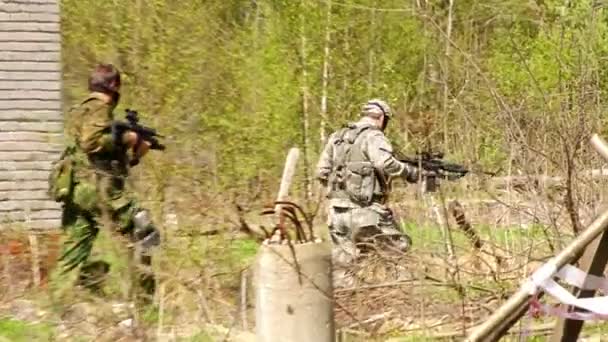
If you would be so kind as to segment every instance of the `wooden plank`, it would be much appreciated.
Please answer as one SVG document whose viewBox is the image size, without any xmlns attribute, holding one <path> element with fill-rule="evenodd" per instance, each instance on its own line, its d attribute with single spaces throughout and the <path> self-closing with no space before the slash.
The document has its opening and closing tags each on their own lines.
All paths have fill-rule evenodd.
<svg viewBox="0 0 608 342">
<path fill-rule="evenodd" d="M 61 101 L 61 92 L 54 90 L 0 90 L 0 98 L 15 100 L 39 99 L 42 100 L 54 100 Z"/>
<path fill-rule="evenodd" d="M 44 53 L 28 52 L 2 51 L 0 49 L 0 61 L 5 62 L 17 61 L 24 62 L 60 62 L 60 52 L 48 52 Z"/>
<path fill-rule="evenodd" d="M 60 23 L 60 16 L 56 13 L 38 13 L 16 12 L 0 12 L 0 21 L 7 22 L 41 22 Z"/>
<path fill-rule="evenodd" d="M 14 142 L 18 141 L 23 142 L 40 142 L 60 144 L 62 143 L 64 138 L 62 134 L 58 133 L 54 133 L 32 132 L 0 132 L 0 142 L 8 142 L 6 141 Z M 0 169 L 3 167 L 0 165 Z"/>
<path fill-rule="evenodd" d="M 48 219 L 46 220 L 33 220 L 29 222 L 20 221 L 14 222 L 8 222 L 0 224 L 0 231 L 4 229 L 11 229 L 19 227 L 26 230 L 53 230 L 57 229 L 61 227 L 61 219 Z"/>
<path fill-rule="evenodd" d="M 5 71 L 49 71 L 56 72 L 62 69 L 59 60 L 53 61 L 22 61 L 18 60 L 16 61 L 5 61 L 0 64 L 0 70 Z"/>
<path fill-rule="evenodd" d="M 579 268 L 588 274 L 602 277 L 608 263 L 608 232 L 604 232 L 601 236 L 593 241 L 587 248 L 583 254 Z M 556 342 L 577 341 L 582 330 L 584 321 L 572 320 L 560 318 L 555 327 L 550 341 Z M 578 298 L 586 298 L 593 297 L 597 291 L 593 290 L 581 290 L 577 289 L 572 292 Z"/>
<path fill-rule="evenodd" d="M 46 190 L 40 189 L 42 190 L 26 190 L 4 191 L 0 191 L 0 201 L 19 200 L 49 200 L 49 196 Z"/>
<path fill-rule="evenodd" d="M 8 201 L 0 201 L 0 212 L 16 211 L 31 210 L 50 210 L 57 209 L 61 207 L 59 203 L 53 201 L 45 200 L 28 200 L 24 201 L 16 200 L 12 200 Z"/>
<path fill-rule="evenodd" d="M 13 13 L 50 13 L 59 14 L 59 7 L 57 3 L 41 3 L 19 2 L 9 2 L 4 0 L 0 2 L 0 12 Z"/>
<path fill-rule="evenodd" d="M 57 33 L 39 32 L 25 32 L 15 31 L 13 32 L 4 32 L 0 37 L 0 42 L 21 42 L 25 43 L 27 42 L 34 43 L 38 42 L 43 43 L 52 43 L 60 45 L 61 43 L 61 35 Z"/>
<path fill-rule="evenodd" d="M 40 180 L 48 180 L 49 175 L 49 171 L 0 171 L 0 181 L 19 181 Z"/>
<path fill-rule="evenodd" d="M 2 0 L 8 3 L 21 4 L 29 4 L 27 5 L 36 4 L 57 4 L 59 3 L 58 0 Z"/>
<path fill-rule="evenodd" d="M 5 181 L 0 181 L 0 191 L 17 190 L 44 190 L 48 189 L 48 179 L 43 181 L 25 181 L 21 182 Z"/>
<path fill-rule="evenodd" d="M 0 171 L 7 171 L 28 170 L 32 170 L 47 171 L 51 169 L 53 161 L 49 160 L 50 161 L 4 161 L 0 162 Z"/>
<path fill-rule="evenodd" d="M 45 110 L 61 110 L 61 101 L 47 101 L 35 99 L 29 100 L 10 100 L 0 99 L 0 110 L 20 110 L 24 111 Z"/>
<path fill-rule="evenodd" d="M 27 223 L 27 227 L 30 229 L 37 230 L 52 230 L 57 229 L 61 227 L 61 219 L 50 219 L 48 220 L 34 220 L 32 221 Z"/>
<path fill-rule="evenodd" d="M 52 219 L 56 219 L 61 217 L 61 210 L 42 210 L 26 212 L 27 211 L 19 211 L 3 212 L 0 216 L 0 222 L 12 222 L 16 221 L 37 220 Z"/>
<path fill-rule="evenodd" d="M 0 41 L 0 50 L 8 51 L 27 52 L 34 52 L 38 53 L 49 52 L 57 52 L 61 50 L 61 45 L 56 42 L 14 42 L 10 41 L 8 42 L 4 41 Z M 3 34 L 3 36 L 10 36 L 10 34 Z"/>
<path fill-rule="evenodd" d="M 46 81 L 42 80 L 27 80 L 23 81 L 19 80 L 14 80 L 0 79 L 0 90 L 44 90 L 61 91 L 61 82 L 57 80 Z"/>
<path fill-rule="evenodd" d="M 26 122 L 6 121 L 0 123 L 0 131 L 9 132 L 38 132 L 59 133 L 63 131 L 63 124 L 60 122 Z M 2 103 L 0 100 L 0 105 Z"/>
<path fill-rule="evenodd" d="M 61 82 L 61 73 L 58 71 L 0 71 L 0 80 L 26 81 L 36 80 L 39 81 L 52 81 Z"/>
<path fill-rule="evenodd" d="M 2 141 L 0 144 L 0 151 L 29 151 L 52 152 L 58 152 L 62 151 L 64 147 L 63 144 L 42 142 L 6 141 Z"/>
<path fill-rule="evenodd" d="M 40 152 L 30 152 L 18 151 L 16 152 L 0 152 L 0 160 L 4 162 L 11 161 L 52 161 L 57 159 L 59 155 L 58 153 Z"/>
<path fill-rule="evenodd" d="M 63 119 L 61 110 L 33 110 L 7 109 L 0 109 L 0 121 L 62 121 Z M 1 128 L 1 122 L 0 125 Z"/>
<path fill-rule="evenodd" d="M 57 33 L 60 32 L 60 24 L 57 22 L 52 23 L 32 22 L 0 22 L 0 32 L 13 32 L 17 31 L 40 32 L 53 32 Z"/>
</svg>

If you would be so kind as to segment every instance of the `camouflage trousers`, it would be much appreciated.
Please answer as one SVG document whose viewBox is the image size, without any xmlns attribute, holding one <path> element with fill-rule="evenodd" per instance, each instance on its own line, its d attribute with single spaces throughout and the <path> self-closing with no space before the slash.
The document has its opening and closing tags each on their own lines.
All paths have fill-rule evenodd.
<svg viewBox="0 0 608 342">
<path fill-rule="evenodd" d="M 83 180 L 76 182 L 71 200 L 64 204 L 63 211 L 62 226 L 65 236 L 59 261 L 59 265 L 62 275 L 74 271 L 78 273 L 76 284 L 95 292 L 102 292 L 112 264 L 118 262 L 115 258 L 109 257 L 108 248 L 118 248 L 126 252 L 127 268 L 133 272 L 129 274 L 131 279 L 130 286 L 137 297 L 148 302 L 155 290 L 155 280 L 151 270 L 151 257 L 149 253 L 142 253 L 142 248 L 136 248 L 137 244 L 141 237 L 136 236 L 137 232 L 136 215 L 142 211 L 135 198 L 128 196 L 124 188 L 124 179 L 98 176 L 92 180 Z M 100 245 L 98 236 L 105 233 L 111 241 L 104 246 Z M 155 230 L 151 222 L 148 222 L 150 230 Z"/>
<path fill-rule="evenodd" d="M 349 207 L 329 206 L 329 230 L 333 245 L 332 254 L 332 260 L 335 268 L 346 267 L 352 264 L 360 254 L 379 248 L 383 249 L 388 248 L 398 253 L 405 253 L 411 246 L 411 238 L 401 231 L 390 209 L 382 204 L 375 203 L 367 207 Z"/>
</svg>

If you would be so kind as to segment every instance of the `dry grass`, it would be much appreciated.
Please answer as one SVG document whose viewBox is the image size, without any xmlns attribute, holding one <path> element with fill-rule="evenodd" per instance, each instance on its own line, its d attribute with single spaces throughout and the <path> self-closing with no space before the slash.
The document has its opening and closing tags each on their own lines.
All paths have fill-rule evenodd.
<svg viewBox="0 0 608 342">
<path fill-rule="evenodd" d="M 468 217 L 484 245 L 477 250 L 451 217 L 446 221 L 449 226 L 447 238 L 437 223 L 436 213 L 427 201 L 404 200 L 395 206 L 397 213 L 409 219 L 403 225 L 414 241 L 414 249 L 403 258 L 377 254 L 354 266 L 358 281 L 353 288 L 335 290 L 337 326 L 349 335 L 381 340 L 403 334 L 430 337 L 443 334 L 464 333 L 491 313 L 518 285 L 522 280 L 557 248 L 571 240 L 569 228 L 554 221 L 531 217 L 525 224 L 514 219 L 522 209 L 539 213 L 543 207 L 512 193 L 510 201 L 480 208 L 467 204 L 467 198 L 462 199 Z M 156 254 L 154 264 L 159 284 L 153 307 L 128 313 L 139 323 L 136 329 L 121 329 L 112 307 L 125 301 L 118 293 L 107 302 L 80 295 L 66 297 L 60 305 L 50 302 L 46 281 L 49 268 L 56 254 L 57 238 L 39 237 L 42 283 L 39 289 L 33 288 L 31 254 L 28 237 L 18 232 L 5 232 L 11 239 L 2 238 L 3 265 L 9 265 L 10 272 L 0 269 L 2 277 L 0 297 L 5 313 L 11 313 L 10 304 L 21 298 L 29 299 L 46 312 L 42 320 L 49 323 L 60 334 L 92 336 L 109 340 L 118 336 L 127 340 L 155 339 L 176 340 L 181 336 L 203 341 L 206 334 L 212 340 L 222 340 L 226 334 L 234 336 L 245 326 L 251 330 L 254 325 L 253 297 L 247 298 L 246 313 L 242 313 L 242 272 L 250 266 L 257 249 L 257 242 L 240 232 L 236 212 L 224 202 L 211 201 L 204 204 L 205 211 L 196 211 L 193 206 L 173 206 L 170 216 L 160 202 L 149 202 L 157 214 L 157 221 L 162 223 L 165 238 L 163 246 Z M 95 303 L 96 312 L 84 314 L 92 321 L 76 322 L 72 319 L 75 310 L 89 310 L 81 303 Z M 253 205 L 247 217 L 248 222 L 262 223 Z M 315 221 L 318 227 L 323 227 L 324 215 L 318 215 Z M 498 214 L 511 215 L 511 219 L 496 220 Z M 433 203 L 442 206 L 439 196 Z M 250 295 L 252 284 L 247 284 Z"/>
</svg>

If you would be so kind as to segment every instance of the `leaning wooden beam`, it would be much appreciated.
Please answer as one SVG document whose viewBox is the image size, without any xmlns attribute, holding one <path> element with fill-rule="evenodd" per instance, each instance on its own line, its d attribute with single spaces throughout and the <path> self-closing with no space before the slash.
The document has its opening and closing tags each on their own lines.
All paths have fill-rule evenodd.
<svg viewBox="0 0 608 342">
<path fill-rule="evenodd" d="M 608 230 L 599 236 L 586 250 L 582 257 L 580 269 L 591 275 L 602 276 L 608 262 Z M 578 320 L 573 320 L 560 318 L 554 330 L 551 341 L 556 342 L 576 341 L 582 329 L 584 321 Z M 581 298 L 594 297 L 596 290 L 578 290 L 574 292 L 575 297 Z"/>
<path fill-rule="evenodd" d="M 505 303 L 483 324 L 470 334 L 467 341 L 492 341 L 496 340 L 486 338 L 499 326 L 516 312 L 522 310 L 522 307 L 527 307 L 531 295 L 528 287 L 523 286 Z M 593 240 L 597 238 L 608 226 L 608 211 L 606 211 L 588 226 L 586 230 L 574 240 L 563 250 L 559 254 L 549 261 L 552 268 L 558 269 L 575 260 Z"/>
<path fill-rule="evenodd" d="M 496 341 L 502 336 L 494 333 L 500 326 L 504 332 L 516 322 L 516 320 L 509 319 L 525 311 L 528 306 L 531 295 L 530 288 L 527 284 L 523 286 L 483 323 L 479 326 L 468 336 L 467 341 Z M 563 250 L 543 266 L 543 270 L 557 270 L 565 265 L 574 261 L 581 256 L 587 246 L 602 234 L 608 226 L 608 210 L 600 215 L 577 237 Z M 593 147 L 601 154 L 604 159 L 608 160 L 608 144 L 598 136 L 594 135 L 591 140 Z M 505 322 L 509 323 L 505 327 Z"/>
<path fill-rule="evenodd" d="M 605 231 L 602 235 L 595 240 L 585 251 L 582 258 L 580 269 L 591 275 L 602 276 L 608 262 L 608 231 Z M 573 341 L 577 340 L 583 326 L 584 321 L 566 319 L 560 318 L 554 330 L 551 341 L 555 342 L 568 341 Z M 592 142 L 596 148 L 604 158 L 608 158 L 608 146 L 598 137 L 594 135 Z M 578 298 L 585 298 L 595 296 L 595 290 L 583 290 L 577 289 L 573 294 Z"/>
<path fill-rule="evenodd" d="M 294 176 L 296 171 L 296 167 L 300 152 L 298 148 L 291 148 L 288 154 L 283 172 L 277 197 L 277 201 L 284 201 L 288 199 L 289 189 L 293 181 Z M 275 212 L 279 213 L 282 206 L 280 203 L 275 206 Z"/>
</svg>

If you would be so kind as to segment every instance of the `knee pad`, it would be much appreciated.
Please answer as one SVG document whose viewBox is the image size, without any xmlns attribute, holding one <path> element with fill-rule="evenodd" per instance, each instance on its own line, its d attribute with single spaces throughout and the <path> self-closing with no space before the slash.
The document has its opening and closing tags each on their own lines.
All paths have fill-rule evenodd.
<svg viewBox="0 0 608 342">
<path fill-rule="evenodd" d="M 145 209 L 138 209 L 134 215 L 133 216 L 133 221 L 135 229 L 136 230 L 140 230 L 145 229 L 150 226 L 152 225 L 152 221 L 151 216 L 149 211 Z"/>
<path fill-rule="evenodd" d="M 160 245 L 160 234 L 152 222 L 150 214 L 148 210 L 143 209 L 136 212 L 133 218 L 134 228 L 133 235 L 135 242 L 141 245 L 145 249 Z"/>
<path fill-rule="evenodd" d="M 401 234 L 403 235 L 396 236 L 394 237 L 393 244 L 395 248 L 404 253 L 410 250 L 412 246 L 412 239 L 406 234 Z"/>
</svg>

